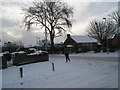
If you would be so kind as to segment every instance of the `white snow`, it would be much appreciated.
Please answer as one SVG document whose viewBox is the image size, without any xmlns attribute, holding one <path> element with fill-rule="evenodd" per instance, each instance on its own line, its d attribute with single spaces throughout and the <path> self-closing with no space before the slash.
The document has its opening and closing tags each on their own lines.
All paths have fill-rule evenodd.
<svg viewBox="0 0 120 90">
<path fill-rule="evenodd" d="M 27 54 L 30 55 L 37 55 L 45 53 L 48 53 L 45 51 L 40 50 L 38 51 L 37 51 L 33 53 Z"/>
<path fill-rule="evenodd" d="M 113 54 L 112 52 L 111 57 L 106 57 L 107 60 L 101 60 L 102 56 L 100 57 L 98 57 L 94 55 L 94 60 L 87 58 L 88 59 L 81 58 L 80 54 L 75 55 L 70 55 L 71 61 L 70 63 L 66 63 L 65 61 L 65 57 L 62 55 L 50 55 L 50 61 L 46 62 L 40 62 L 32 64 L 25 65 L 21 66 L 24 68 L 24 77 L 22 78 L 20 78 L 19 66 L 15 66 L 7 68 L 2 70 L 3 75 L 2 79 L 4 80 L 2 82 L 3 88 L 117 88 L 118 86 L 118 65 L 117 54 L 115 58 L 114 52 Z M 55 71 L 52 71 L 52 63 L 54 63 L 55 67 Z M 114 59 L 113 60 L 109 60 L 113 55 Z M 103 55 L 104 57 L 106 56 L 104 55 Z M 22 85 L 20 84 L 23 83 Z M 100 55 L 102 55 L 101 53 Z"/>
<path fill-rule="evenodd" d="M 3 53 L 0 53 L 0 56 L 3 56 Z"/>
<path fill-rule="evenodd" d="M 10 53 L 7 51 L 5 52 L 0 53 L 0 56 L 4 56 L 2 55 L 5 54 Z"/>
<path fill-rule="evenodd" d="M 17 53 L 22 54 L 27 52 L 24 51 L 17 51 L 19 52 L 14 52 L 10 54 L 16 54 Z"/>
<path fill-rule="evenodd" d="M 29 48 L 30 52 L 32 50 L 36 51 L 36 49 L 34 48 Z"/>
</svg>

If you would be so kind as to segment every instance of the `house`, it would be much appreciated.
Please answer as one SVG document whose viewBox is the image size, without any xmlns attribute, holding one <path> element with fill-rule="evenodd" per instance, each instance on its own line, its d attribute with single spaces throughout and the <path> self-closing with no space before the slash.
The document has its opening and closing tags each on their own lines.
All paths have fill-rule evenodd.
<svg viewBox="0 0 120 90">
<path fill-rule="evenodd" d="M 120 49 L 120 36 L 115 35 L 113 39 L 112 39 L 110 43 L 110 47 L 116 49 Z"/>
<path fill-rule="evenodd" d="M 83 52 L 90 51 L 94 50 L 95 47 L 97 47 L 97 40 L 94 39 L 88 36 L 72 36 L 69 34 L 67 34 L 67 38 L 64 42 L 64 45 L 70 48 L 71 50 L 71 52 L 77 52 L 75 53 L 79 52 Z"/>
</svg>

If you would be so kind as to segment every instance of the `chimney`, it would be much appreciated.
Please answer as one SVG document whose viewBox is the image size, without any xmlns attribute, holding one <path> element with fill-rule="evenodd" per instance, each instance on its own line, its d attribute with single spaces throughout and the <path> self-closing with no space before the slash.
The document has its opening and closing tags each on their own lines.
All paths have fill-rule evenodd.
<svg viewBox="0 0 120 90">
<path fill-rule="evenodd" d="M 70 34 L 67 34 L 67 38 L 70 38 Z"/>
</svg>

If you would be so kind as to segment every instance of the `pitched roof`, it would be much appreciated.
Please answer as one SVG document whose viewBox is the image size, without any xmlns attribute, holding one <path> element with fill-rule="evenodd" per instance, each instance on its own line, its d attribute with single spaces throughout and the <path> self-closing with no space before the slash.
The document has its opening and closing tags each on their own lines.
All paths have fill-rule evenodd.
<svg viewBox="0 0 120 90">
<path fill-rule="evenodd" d="M 90 43 L 97 42 L 97 40 L 88 36 L 71 36 L 72 39 L 78 43 Z"/>
</svg>

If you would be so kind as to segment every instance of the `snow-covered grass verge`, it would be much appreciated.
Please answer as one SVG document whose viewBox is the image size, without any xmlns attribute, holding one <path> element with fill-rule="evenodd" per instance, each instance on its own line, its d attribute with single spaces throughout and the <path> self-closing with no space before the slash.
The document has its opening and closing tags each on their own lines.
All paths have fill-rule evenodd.
<svg viewBox="0 0 120 90">
<path fill-rule="evenodd" d="M 66 64 L 65 59 L 63 56 L 59 56 L 59 59 L 57 56 L 55 57 L 52 55 L 50 55 L 50 61 L 46 62 L 41 62 L 32 64 L 24 65 L 22 66 L 24 70 L 24 77 L 22 78 L 20 78 L 19 66 L 14 66 L 3 70 L 3 76 L 2 87 L 5 88 L 117 88 L 118 86 L 118 62 L 116 61 L 110 62 L 112 61 L 91 60 L 87 60 L 76 58 L 72 58 L 71 62 Z M 55 67 L 55 71 L 52 71 L 52 63 L 54 63 Z M 79 53 L 78 55 L 80 55 Z M 22 82 L 22 86 L 21 84 Z"/>
</svg>

